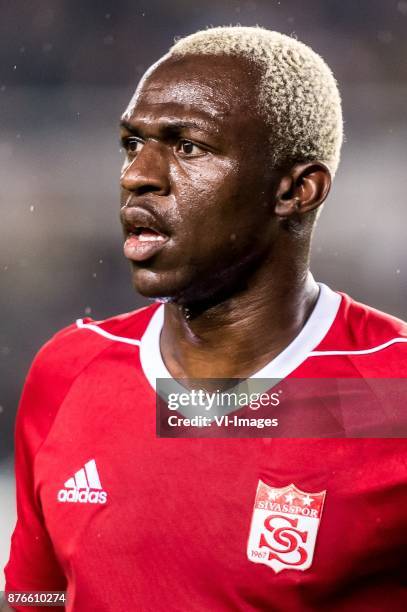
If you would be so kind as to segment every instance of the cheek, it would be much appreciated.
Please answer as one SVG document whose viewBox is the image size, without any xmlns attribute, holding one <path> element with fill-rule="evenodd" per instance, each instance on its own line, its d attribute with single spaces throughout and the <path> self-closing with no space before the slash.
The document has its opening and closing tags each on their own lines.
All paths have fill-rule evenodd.
<svg viewBox="0 0 407 612">
<path fill-rule="evenodd" d="M 243 239 L 245 234 L 253 233 L 255 228 L 264 228 L 270 217 L 266 191 L 263 177 L 256 177 L 252 173 L 244 174 L 240 166 L 236 163 L 218 166 L 210 172 L 196 171 L 183 182 L 179 188 L 177 196 L 177 209 L 184 236 L 195 234 L 199 237 L 205 233 L 206 240 L 212 244 L 218 239 L 222 240 L 226 238 L 237 239 Z"/>
</svg>

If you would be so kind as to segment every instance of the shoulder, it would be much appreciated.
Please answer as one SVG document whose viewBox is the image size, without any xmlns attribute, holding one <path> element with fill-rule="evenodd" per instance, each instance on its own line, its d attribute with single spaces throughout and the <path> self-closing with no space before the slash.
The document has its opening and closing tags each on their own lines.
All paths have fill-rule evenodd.
<svg viewBox="0 0 407 612">
<path fill-rule="evenodd" d="M 329 332 L 317 349 L 314 353 L 335 357 L 346 357 L 364 376 L 403 377 L 407 376 L 407 323 L 398 318 L 355 300 L 341 292 L 341 303 L 335 320 Z"/>
<path fill-rule="evenodd" d="M 403 339 L 407 338 L 407 322 L 389 314 L 355 300 L 343 293 L 339 293 L 342 297 L 342 315 L 349 328 L 356 337 L 360 336 L 373 341 L 385 341 L 388 339 L 399 337 Z"/>
<path fill-rule="evenodd" d="M 80 319 L 58 332 L 47 342 L 39 350 L 32 363 L 25 382 L 18 413 L 19 421 L 24 421 L 26 414 L 30 420 L 35 419 L 48 421 L 52 420 L 73 383 L 86 367 L 105 350 L 117 342 L 134 345 L 137 350 L 141 338 L 158 304 L 153 305 L 131 312 L 112 317 L 102 321 L 95 321 L 89 318 Z"/>
<path fill-rule="evenodd" d="M 338 323 L 343 326 L 344 336 L 349 345 L 356 349 L 377 352 L 392 346 L 394 350 L 400 350 L 404 353 L 407 349 L 407 323 L 400 319 L 367 305 L 357 301 L 345 294 L 341 294 L 342 298 L 342 302 L 340 310 L 338 314 L 339 319 Z"/>
<path fill-rule="evenodd" d="M 93 359 L 115 341 L 138 346 L 145 330 L 154 312 L 158 307 L 158 303 L 134 311 L 122 314 L 103 320 L 94 320 L 90 318 L 78 319 L 72 324 L 56 333 L 39 351 L 33 363 L 34 368 L 43 372 L 49 368 L 54 371 L 58 369 L 58 376 L 65 375 L 73 376 L 78 373 Z"/>
<path fill-rule="evenodd" d="M 136 344 L 140 341 L 145 330 L 154 313 L 159 307 L 159 302 L 149 306 L 143 307 L 137 310 L 122 314 L 103 320 L 97 321 L 89 318 L 77 319 L 75 324 L 78 330 L 85 329 L 92 331 L 101 337 L 125 341 L 126 339 Z"/>
</svg>

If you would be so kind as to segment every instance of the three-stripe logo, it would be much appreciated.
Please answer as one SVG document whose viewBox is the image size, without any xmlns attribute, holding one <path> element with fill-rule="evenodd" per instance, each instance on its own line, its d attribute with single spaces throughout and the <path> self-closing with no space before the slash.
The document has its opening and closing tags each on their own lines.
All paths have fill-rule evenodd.
<svg viewBox="0 0 407 612">
<path fill-rule="evenodd" d="M 99 503 L 104 504 L 107 500 L 107 492 L 103 490 L 100 480 L 95 460 L 91 459 L 71 477 L 64 483 L 64 487 L 58 491 L 57 498 L 59 502 L 88 503 Z"/>
</svg>

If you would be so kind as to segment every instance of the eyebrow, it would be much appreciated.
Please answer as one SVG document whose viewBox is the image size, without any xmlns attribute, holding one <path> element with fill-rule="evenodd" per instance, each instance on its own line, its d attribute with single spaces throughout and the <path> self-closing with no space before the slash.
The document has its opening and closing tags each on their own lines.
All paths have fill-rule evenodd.
<svg viewBox="0 0 407 612">
<path fill-rule="evenodd" d="M 195 129 L 208 133 L 209 131 L 204 124 L 198 121 L 170 120 L 166 120 L 159 123 L 158 130 L 164 135 L 172 135 L 177 134 L 183 130 L 188 128 Z M 132 122 L 125 119 L 121 119 L 120 123 L 120 127 L 124 128 L 131 133 L 140 134 L 141 129 L 132 123 Z"/>
</svg>

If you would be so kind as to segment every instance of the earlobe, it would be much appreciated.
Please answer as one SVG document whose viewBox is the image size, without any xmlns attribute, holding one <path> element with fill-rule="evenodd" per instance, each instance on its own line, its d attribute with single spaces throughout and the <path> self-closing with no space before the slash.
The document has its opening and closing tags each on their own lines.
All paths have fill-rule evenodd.
<svg viewBox="0 0 407 612">
<path fill-rule="evenodd" d="M 294 197 L 276 199 L 275 214 L 279 217 L 284 218 L 288 218 L 297 214 L 301 213 L 301 201 L 299 196 L 292 196 Z"/>
<path fill-rule="evenodd" d="M 281 179 L 276 192 L 274 213 L 281 218 L 287 218 L 304 214 L 316 209 L 323 203 L 329 192 L 331 184 L 331 177 L 330 172 L 327 166 L 321 162 L 308 162 L 300 164 L 295 164 L 288 173 L 284 175 Z"/>
</svg>

